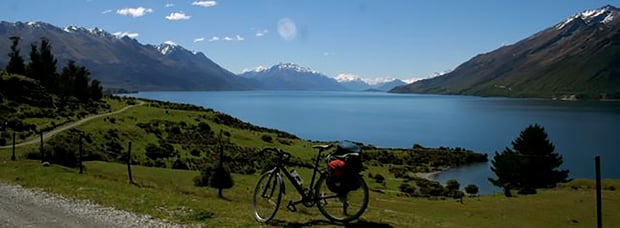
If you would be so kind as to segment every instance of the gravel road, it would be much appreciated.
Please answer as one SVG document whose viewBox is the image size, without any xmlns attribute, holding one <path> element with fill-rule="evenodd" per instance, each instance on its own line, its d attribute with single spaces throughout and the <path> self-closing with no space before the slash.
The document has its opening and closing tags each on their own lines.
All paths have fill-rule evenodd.
<svg viewBox="0 0 620 228">
<path fill-rule="evenodd" d="M 22 227 L 37 228 L 41 227 L 50 228 L 80 228 L 87 227 L 92 228 L 115 227 L 183 227 L 177 224 L 173 224 L 146 216 L 101 206 L 87 201 L 67 199 L 60 196 L 5 183 L 0 182 L 0 227 Z"/>
</svg>

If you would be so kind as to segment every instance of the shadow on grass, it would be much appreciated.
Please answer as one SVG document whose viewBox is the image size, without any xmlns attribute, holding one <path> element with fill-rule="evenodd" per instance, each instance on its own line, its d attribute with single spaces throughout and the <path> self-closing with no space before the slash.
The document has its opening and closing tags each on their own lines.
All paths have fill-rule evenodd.
<svg viewBox="0 0 620 228">
<path fill-rule="evenodd" d="M 287 221 L 278 220 L 276 219 L 269 223 L 269 225 L 277 227 L 285 227 L 289 228 L 308 227 L 313 226 L 330 225 L 342 225 L 342 224 L 333 223 L 326 220 L 312 220 L 304 223 Z M 355 222 L 343 225 L 342 227 L 353 228 L 359 228 L 357 227 L 364 228 L 368 227 L 375 228 L 392 228 L 393 226 L 388 224 L 368 221 L 359 220 Z"/>
</svg>

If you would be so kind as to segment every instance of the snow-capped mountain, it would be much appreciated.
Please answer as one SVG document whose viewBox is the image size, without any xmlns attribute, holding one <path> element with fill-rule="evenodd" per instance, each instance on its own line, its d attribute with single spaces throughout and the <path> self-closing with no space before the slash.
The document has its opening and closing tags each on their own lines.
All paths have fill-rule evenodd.
<svg viewBox="0 0 620 228">
<path fill-rule="evenodd" d="M 421 80 L 408 85 L 395 88 L 392 92 L 427 93 L 456 94 L 490 96 L 563 98 L 564 97 L 601 99 L 610 98 L 620 98 L 620 9 L 608 5 L 598 9 L 583 11 L 514 44 L 501 47 L 488 53 L 480 54 L 462 64 L 452 71 L 442 76 Z"/>
<path fill-rule="evenodd" d="M 28 52 L 30 43 L 40 43 L 40 38 L 44 37 L 50 41 L 53 53 L 58 60 L 58 68 L 62 67 L 68 60 L 74 60 L 77 64 L 85 66 L 89 69 L 93 78 L 101 81 L 104 87 L 111 88 L 122 88 L 130 90 L 228 90 L 253 89 L 252 84 L 248 80 L 241 78 L 221 67 L 206 57 L 203 53 L 191 51 L 171 42 L 155 45 L 145 45 L 127 36 L 115 35 L 99 28 L 89 29 L 73 25 L 61 28 L 42 22 L 4 22 L 0 23 L 0 53 L 9 53 L 10 41 L 8 37 L 19 35 L 21 55 L 28 61 Z M 8 55 L 0 55 L 0 66 L 4 66 L 8 61 Z"/>
<path fill-rule="evenodd" d="M 405 85 L 406 83 L 399 79 L 389 77 L 375 78 L 362 78 L 356 75 L 350 74 L 338 74 L 335 78 L 339 83 L 348 89 L 356 91 L 373 90 L 387 91 L 397 86 Z"/>
<path fill-rule="evenodd" d="M 591 25 L 599 23 L 602 24 L 607 24 L 611 22 L 618 17 L 618 9 L 610 5 L 608 5 L 599 9 L 593 10 L 587 10 L 576 14 L 568 18 L 563 22 L 557 24 L 555 27 L 557 30 L 561 30 L 563 28 L 567 25 L 576 20 L 579 20 L 587 25 Z"/>
<path fill-rule="evenodd" d="M 243 72 L 239 76 L 257 81 L 258 88 L 268 90 L 317 90 L 332 91 L 347 90 L 337 82 L 337 81 L 309 68 L 292 63 L 280 63 L 269 68 L 263 67 L 258 67 L 253 70 Z"/>
</svg>

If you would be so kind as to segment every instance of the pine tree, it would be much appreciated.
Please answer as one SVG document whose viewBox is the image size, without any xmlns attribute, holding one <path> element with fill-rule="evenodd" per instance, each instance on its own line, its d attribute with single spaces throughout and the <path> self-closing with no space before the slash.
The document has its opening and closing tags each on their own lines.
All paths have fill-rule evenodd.
<svg viewBox="0 0 620 228">
<path fill-rule="evenodd" d="M 20 55 L 19 44 L 20 37 L 14 36 L 13 36 L 9 38 L 12 42 L 10 49 L 11 51 L 8 55 L 10 58 L 8 63 L 6 67 L 6 71 L 9 73 L 24 75 L 26 71 L 25 67 L 24 60 Z"/>
<path fill-rule="evenodd" d="M 58 88 L 56 88 L 56 74 L 57 76 L 56 68 L 57 60 L 52 53 L 51 46 L 49 42 L 46 38 L 41 38 L 41 44 L 39 48 L 39 55 L 41 63 L 41 72 L 40 79 L 43 86 L 54 92 L 58 92 Z"/>
<path fill-rule="evenodd" d="M 91 81 L 91 84 L 89 88 L 90 92 L 91 99 L 97 101 L 97 100 L 101 100 L 103 97 L 103 93 L 102 91 L 103 89 L 101 85 L 101 82 L 95 79 Z"/>
<path fill-rule="evenodd" d="M 529 126 L 519 134 L 521 135 L 512 142 L 512 149 L 507 148 L 501 153 L 497 153 L 493 160 L 491 169 L 496 175 L 498 179 L 489 179 L 494 185 L 502 187 L 508 190 L 512 188 L 523 190 L 541 188 L 547 188 L 555 186 L 558 182 L 565 182 L 568 176 L 569 170 L 556 170 L 563 163 L 562 156 L 555 152 L 555 147 L 549 140 L 544 128 L 536 124 Z"/>
<path fill-rule="evenodd" d="M 26 76 L 27 76 L 33 79 L 40 80 L 41 78 L 41 68 L 42 70 L 40 56 L 38 49 L 38 46 L 34 43 L 32 43 L 30 52 L 29 57 L 30 55 L 30 61 L 26 68 Z"/>
<path fill-rule="evenodd" d="M 36 44 L 31 44 L 30 62 L 26 68 L 26 75 L 29 77 L 40 81 L 43 86 L 47 89 L 53 92 L 59 92 L 56 83 L 57 76 L 56 67 L 57 61 L 53 54 L 52 55 L 51 46 L 49 42 L 46 38 L 42 38 L 40 46 L 38 49 Z"/>
</svg>

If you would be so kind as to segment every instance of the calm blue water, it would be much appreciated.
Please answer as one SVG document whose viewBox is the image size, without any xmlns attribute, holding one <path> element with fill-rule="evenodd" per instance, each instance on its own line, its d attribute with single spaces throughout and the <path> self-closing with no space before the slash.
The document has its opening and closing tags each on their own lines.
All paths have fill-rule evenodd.
<svg viewBox="0 0 620 228">
<path fill-rule="evenodd" d="M 563 169 L 569 169 L 571 178 L 581 177 L 594 178 L 594 156 L 600 155 L 602 160 L 602 174 L 604 178 L 620 178 L 620 102 L 581 101 L 574 102 L 528 99 L 488 98 L 456 96 L 395 94 L 358 92 L 261 91 L 242 91 L 238 92 L 141 92 L 130 96 L 199 105 L 226 113 L 256 125 L 283 130 L 309 140 L 334 140 L 347 139 L 385 147 L 410 147 L 416 143 L 429 147 L 462 147 L 491 155 L 508 147 L 524 128 L 531 124 L 537 123 L 544 126 L 557 151 L 564 156 Z M 448 179 L 458 179 L 462 186 L 473 183 L 478 185 L 482 193 L 500 192 L 488 183 L 487 178 L 494 176 L 489 167 L 490 163 L 456 168 L 440 174 L 437 179 L 443 183 Z"/>
</svg>

